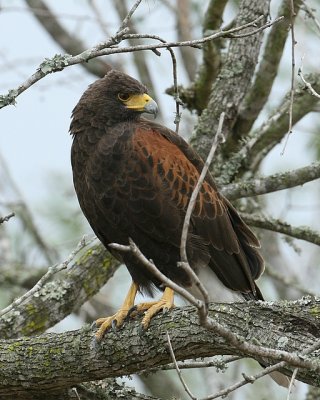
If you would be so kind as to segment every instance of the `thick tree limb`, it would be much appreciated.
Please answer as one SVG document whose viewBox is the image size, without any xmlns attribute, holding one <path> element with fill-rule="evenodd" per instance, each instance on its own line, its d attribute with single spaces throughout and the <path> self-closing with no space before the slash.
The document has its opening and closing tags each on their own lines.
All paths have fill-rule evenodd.
<svg viewBox="0 0 320 400">
<path fill-rule="evenodd" d="M 256 179 L 239 181 L 220 188 L 222 194 L 231 200 L 270 193 L 281 190 L 292 188 L 320 178 L 320 162 L 318 161 L 308 166 L 280 173 L 277 173 L 269 176 Z"/>
<path fill-rule="evenodd" d="M 30 392 L 22 392 L 15 396 L 15 399 L 20 400 L 95 400 L 116 400 L 120 398 L 134 400 L 160 400 L 158 398 L 137 393 L 133 388 L 123 385 L 119 385 L 112 377 L 99 382 L 88 382 L 75 385 L 71 387 L 56 391 L 47 392 L 43 393 L 42 391 L 29 393 Z M 3 398 L 7 400 L 7 397 Z"/>
<path fill-rule="evenodd" d="M 41 333 L 61 320 L 75 310 L 79 308 L 82 304 L 93 296 L 108 280 L 113 274 L 119 264 L 105 249 L 101 243 L 85 250 L 81 257 L 73 262 L 66 272 L 62 272 L 54 276 L 54 279 L 48 282 L 31 296 L 27 298 L 24 302 L 15 307 L 0 317 L 0 334 L 2 338 L 12 338 L 24 335 L 32 335 Z"/>
<path fill-rule="evenodd" d="M 127 386 L 117 384 L 114 379 L 106 379 L 102 382 L 97 384 L 93 383 L 78 384 L 75 388 L 81 400 L 117 400 L 120 398 L 134 400 L 162 400 L 153 396 L 149 396 L 138 393 L 132 388 Z"/>
<path fill-rule="evenodd" d="M 217 123 L 219 115 L 223 112 L 226 114 L 224 132 L 230 134 L 237 117 L 240 104 L 249 89 L 252 78 L 259 54 L 263 32 L 261 32 L 249 38 L 242 38 L 238 40 L 231 40 L 229 47 L 226 61 L 220 71 L 219 75 L 211 89 L 211 95 L 207 107 L 203 112 L 199 118 L 194 137 L 192 138 L 191 143 L 198 153 L 205 159 L 212 142 L 212 136 L 217 130 Z M 268 13 L 269 5 L 269 1 L 264 2 L 248 0 L 241 0 L 239 6 L 239 11 L 234 25 L 241 25 L 262 15 L 265 23 Z"/>
<path fill-rule="evenodd" d="M 252 226 L 273 231 L 276 232 L 285 234 L 294 238 L 304 240 L 317 245 L 320 246 L 320 233 L 317 232 L 305 226 L 303 227 L 295 227 L 287 223 L 280 220 L 269 217 L 258 215 L 241 213 L 241 216 L 246 223 Z"/>
<path fill-rule="evenodd" d="M 139 322 L 128 322 L 123 329 L 116 332 L 109 331 L 98 346 L 94 341 L 94 335 L 91 329 L 86 327 L 78 331 L 73 331 L 60 334 L 46 334 L 36 337 L 0 341 L 0 359 L 6 364 L 6 368 L 0 368 L 0 396 L 15 396 L 24 391 L 32 392 L 60 390 L 84 381 L 132 374 L 141 370 L 169 363 L 171 359 L 167 346 L 166 334 L 168 330 L 177 360 L 225 354 L 245 355 L 218 336 L 199 326 L 197 313 L 189 306 L 154 318 L 148 330 L 141 335 Z M 210 316 L 238 335 L 253 343 L 277 350 L 278 357 L 263 358 L 255 357 L 259 362 L 265 363 L 280 361 L 287 353 L 293 367 L 299 367 L 298 379 L 316 386 L 320 386 L 319 377 L 320 366 L 318 350 L 307 356 L 296 356 L 320 340 L 320 299 L 304 298 L 297 301 L 281 303 L 256 302 L 225 304 L 211 304 L 210 309 Z M 290 374 L 288 367 L 281 371 Z"/>
<path fill-rule="evenodd" d="M 283 0 L 278 11 L 278 16 L 283 16 L 285 17 L 280 24 L 273 25 L 270 30 L 259 67 L 255 75 L 254 82 L 241 105 L 238 118 L 234 128 L 235 132 L 235 138 L 238 140 L 249 132 L 253 124 L 267 101 L 273 85 L 274 80 L 277 75 L 279 65 L 288 34 L 290 25 L 294 20 L 299 11 L 302 0 L 295 0 L 295 14 L 291 22 L 291 9 L 288 0 Z"/>
</svg>

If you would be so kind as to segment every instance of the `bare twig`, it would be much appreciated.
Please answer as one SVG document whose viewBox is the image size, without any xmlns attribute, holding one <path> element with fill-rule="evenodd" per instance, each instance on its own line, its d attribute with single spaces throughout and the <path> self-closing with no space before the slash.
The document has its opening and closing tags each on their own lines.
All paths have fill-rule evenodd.
<svg viewBox="0 0 320 400">
<path fill-rule="evenodd" d="M 310 93 L 311 94 L 316 97 L 320 99 L 320 94 L 316 92 L 312 86 L 305 78 L 302 72 L 303 68 L 302 65 L 301 65 L 298 71 L 298 77 L 299 75 L 302 81 L 303 82 Z"/>
<path fill-rule="evenodd" d="M 186 248 L 187 239 L 190 221 L 191 216 L 200 190 L 211 163 L 213 157 L 219 143 L 224 140 L 222 133 L 222 129 L 225 115 L 223 111 L 220 116 L 219 120 L 218 129 L 213 141 L 210 151 L 199 178 L 191 196 L 186 213 L 182 230 L 180 249 L 180 255 L 182 263 L 188 263 Z"/>
<path fill-rule="evenodd" d="M 72 35 L 60 22 L 57 15 L 50 9 L 47 3 L 42 0 L 25 0 L 30 10 L 46 31 L 65 52 L 71 54 L 77 54 L 85 51 L 85 45 L 80 38 L 75 35 Z M 104 76 L 111 66 L 100 59 L 96 59 L 89 63 L 83 63 L 82 67 L 96 76 L 100 77 Z"/>
<path fill-rule="evenodd" d="M 143 265 L 150 271 L 167 287 L 169 287 L 188 301 L 198 309 L 204 306 L 203 302 L 197 299 L 192 295 L 185 289 L 175 283 L 160 272 L 152 261 L 147 259 L 134 242 L 130 238 L 129 245 L 123 245 L 116 243 L 112 243 L 108 244 L 108 246 L 117 250 L 121 252 L 132 252 L 133 255 L 142 262 Z"/>
<path fill-rule="evenodd" d="M 290 380 L 290 385 L 289 383 L 288 391 L 287 395 L 286 400 L 290 400 L 290 397 L 292 389 L 296 376 L 298 372 L 298 368 L 297 368 L 295 369 L 294 370 L 292 376 Z"/>
<path fill-rule="evenodd" d="M 199 400 L 212 400 L 220 397 L 224 397 L 241 387 L 249 383 L 252 383 L 260 378 L 269 374 L 285 366 L 286 362 L 282 361 L 274 365 L 268 367 L 264 369 L 260 372 L 250 377 L 244 374 L 243 373 L 244 379 L 229 387 L 218 392 L 213 394 Z M 167 331 L 167 342 L 168 340 L 170 354 L 173 361 L 173 364 L 177 372 L 179 379 L 188 395 L 193 400 L 197 400 L 197 397 L 194 396 L 188 387 L 182 375 L 179 365 L 176 360 L 169 335 Z"/>
<path fill-rule="evenodd" d="M 46 59 L 40 65 L 35 73 L 29 77 L 26 81 L 16 88 L 8 91 L 8 94 L 0 96 L 0 108 L 13 104 L 18 96 L 47 75 L 51 73 L 60 71 L 70 66 L 81 63 L 86 62 L 91 59 L 101 56 L 147 50 L 154 50 L 162 48 L 167 48 L 198 45 L 227 35 L 231 33 L 237 32 L 249 27 L 255 26 L 256 22 L 261 19 L 259 18 L 248 23 L 231 29 L 227 31 L 222 30 L 214 33 L 204 38 L 182 42 L 171 42 L 155 44 L 141 45 L 130 47 L 117 48 L 113 47 L 122 40 L 122 36 L 128 32 L 128 28 L 118 31 L 116 35 L 112 37 L 107 41 L 98 44 L 92 48 L 85 51 L 75 56 L 68 55 L 57 55 L 50 59 Z M 279 22 L 282 18 L 278 18 L 271 22 L 264 24 L 264 28 L 267 28 L 273 24 Z M 252 31 L 248 33 L 248 36 L 253 35 L 257 32 L 254 28 Z"/>
<path fill-rule="evenodd" d="M 200 400 L 212 400 L 220 397 L 224 398 L 225 397 L 229 394 L 243 386 L 247 385 L 248 383 L 252 384 L 253 383 L 257 380 L 285 366 L 287 364 L 283 361 L 281 361 L 281 362 L 265 368 L 257 374 L 250 376 L 243 374 L 244 378 L 244 379 L 226 388 L 221 390 L 213 395 L 211 395 Z"/>
<path fill-rule="evenodd" d="M 218 370 L 225 370 L 227 364 L 243 359 L 243 357 L 239 356 L 227 356 L 223 358 L 222 356 L 216 356 L 213 360 L 207 361 L 186 361 L 178 362 L 178 365 L 180 369 L 188 369 L 207 368 L 214 367 Z M 175 365 L 172 363 L 160 367 L 161 370 L 170 370 L 175 369 Z M 148 369 L 149 370 L 145 372 L 152 372 L 152 370 Z M 158 370 L 159 368 L 155 369 Z M 144 372 L 143 370 L 142 373 Z"/>
<path fill-rule="evenodd" d="M 170 338 L 168 331 L 167 332 L 167 340 L 170 353 L 172 359 L 179 378 L 179 379 L 183 386 L 185 390 L 189 396 L 192 400 L 197 400 L 197 398 L 193 396 L 193 395 L 190 390 L 183 378 L 181 371 L 177 362 L 175 356 L 172 346 Z"/>
<path fill-rule="evenodd" d="M 205 328 L 216 333 L 226 340 L 226 342 L 235 347 L 240 351 L 249 356 L 257 356 L 278 361 L 284 361 L 288 364 L 294 367 L 305 368 L 311 368 L 317 371 L 320 370 L 320 365 L 318 362 L 308 359 L 300 355 L 291 353 L 281 350 L 277 350 L 248 342 L 242 337 L 235 334 L 207 315 L 207 309 L 203 301 L 196 298 L 183 288 L 174 282 L 158 270 L 154 263 L 147 259 L 131 239 L 130 241 L 129 239 L 130 245 L 122 245 L 115 243 L 108 244 L 110 247 L 122 252 L 130 252 L 151 272 L 167 287 L 169 287 L 188 301 L 197 308 L 199 317 L 200 324 Z M 320 341 L 315 344 L 320 347 Z"/>
<path fill-rule="evenodd" d="M 117 31 L 116 35 L 120 34 L 123 29 L 125 29 L 127 27 L 130 20 L 132 16 L 140 4 L 142 0 L 136 0 L 135 2 L 124 19 L 123 20 L 120 26 Z"/>
<path fill-rule="evenodd" d="M 181 115 L 180 112 L 180 106 L 182 103 L 180 98 L 179 97 L 179 92 L 177 76 L 177 65 L 176 58 L 174 52 L 172 48 L 168 47 L 167 50 L 169 51 L 171 58 L 172 62 L 173 76 L 173 83 L 174 93 L 173 95 L 175 100 L 176 106 L 176 114 L 174 122 L 176 126 L 176 133 L 178 134 Z M 140 39 L 145 38 L 157 40 L 161 42 L 162 43 L 167 43 L 164 39 L 157 35 L 143 34 L 126 34 L 124 35 L 123 36 L 123 40 L 126 39 Z"/>
<path fill-rule="evenodd" d="M 294 6 L 294 1 L 290 0 L 291 18 L 290 30 L 291 32 L 291 85 L 290 94 L 289 117 L 289 125 L 288 130 L 283 148 L 280 154 L 283 156 L 290 136 L 292 132 L 293 108 L 294 97 L 295 85 L 295 45 L 296 45 L 294 29 L 294 19 L 295 15 Z"/>
<path fill-rule="evenodd" d="M 191 278 L 193 282 L 200 291 L 203 297 L 205 304 L 205 308 L 207 308 L 209 302 L 209 298 L 208 293 L 206 289 L 195 273 L 190 266 L 188 262 L 186 247 L 187 247 L 187 242 L 189 226 L 192 213 L 200 190 L 211 163 L 212 159 L 217 148 L 219 143 L 225 139 L 222 135 L 222 130 L 225 113 L 223 111 L 220 116 L 219 121 L 217 132 L 214 138 L 211 148 L 200 175 L 197 183 L 193 191 L 188 205 L 183 224 L 181 237 L 180 248 L 180 255 L 181 261 L 179 264 L 180 267 L 184 268 Z"/>
<path fill-rule="evenodd" d="M 280 362 L 265 368 L 257 374 L 250 376 L 243 374 L 244 379 L 226 388 L 221 390 L 213 395 L 210 395 L 204 398 L 199 400 L 212 400 L 221 397 L 225 397 L 232 392 L 245 385 L 254 383 L 255 381 L 280 369 L 286 366 L 288 364 L 284 361 L 280 361 Z M 306 355 L 316 350 L 320 347 L 320 340 L 313 345 L 309 347 L 303 351 L 301 355 Z M 289 400 L 289 395 L 291 390 L 292 384 L 295 378 L 299 368 L 296 368 L 293 373 L 288 390 L 288 395 L 287 400 Z"/>
<path fill-rule="evenodd" d="M 157 99 L 151 74 L 150 69 L 147 62 L 148 60 L 143 53 L 139 52 L 135 52 L 133 55 L 134 63 L 137 69 L 138 75 L 140 78 L 148 88 L 153 98 L 157 101 Z M 129 13 L 126 0 L 113 0 L 113 4 L 116 11 L 121 19 L 125 21 Z M 132 34 L 138 34 L 137 30 L 133 20 L 128 18 L 126 25 L 123 26 L 123 28 L 127 26 Z M 133 37 L 129 35 L 127 36 L 130 47 L 134 45 Z M 159 115 L 161 119 L 161 114 L 159 114 Z"/>
<path fill-rule="evenodd" d="M 4 222 L 8 222 L 11 218 L 15 216 L 15 212 L 14 214 L 13 212 L 9 214 L 4 217 L 0 217 L 0 224 L 2 224 Z"/>
</svg>

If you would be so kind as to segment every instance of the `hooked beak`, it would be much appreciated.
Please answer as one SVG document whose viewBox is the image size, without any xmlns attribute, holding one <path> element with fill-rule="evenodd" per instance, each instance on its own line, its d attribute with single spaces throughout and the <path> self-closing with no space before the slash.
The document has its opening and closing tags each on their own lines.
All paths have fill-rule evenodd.
<svg viewBox="0 0 320 400">
<path fill-rule="evenodd" d="M 144 93 L 144 94 L 131 95 L 128 100 L 127 100 L 123 102 L 128 109 L 130 109 L 134 110 L 138 112 L 142 112 L 152 114 L 156 117 L 158 111 L 158 107 L 157 104 L 148 94 Z"/>
</svg>

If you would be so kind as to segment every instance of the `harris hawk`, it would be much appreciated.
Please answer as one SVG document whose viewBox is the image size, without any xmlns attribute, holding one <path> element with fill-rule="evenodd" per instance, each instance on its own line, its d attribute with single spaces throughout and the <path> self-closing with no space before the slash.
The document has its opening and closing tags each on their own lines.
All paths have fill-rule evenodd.
<svg viewBox="0 0 320 400">
<path fill-rule="evenodd" d="M 91 84 L 84 93 L 73 111 L 70 132 L 73 137 L 71 157 L 74 185 L 82 211 L 98 238 L 111 253 L 125 264 L 132 278 L 132 284 L 120 310 L 112 316 L 95 321 L 100 328 L 95 335 L 99 341 L 111 326 L 121 326 L 134 304 L 136 293 L 140 291 L 151 294 L 154 288 L 163 289 L 159 280 L 131 253 L 119 253 L 108 247 L 110 243 L 128 244 L 130 237 L 147 258 L 152 260 L 159 270 L 176 283 L 188 288 L 193 284 L 189 275 L 177 265 L 180 260 L 180 249 L 181 235 L 187 206 L 204 164 L 202 160 L 180 135 L 163 126 L 142 117 L 143 113 L 157 114 L 157 104 L 147 93 L 147 88 L 135 79 L 119 71 L 112 70 L 104 77 Z M 231 203 L 219 193 L 212 177 L 208 172 L 202 185 L 191 217 L 186 247 L 189 264 L 196 273 L 205 268 L 212 270 L 225 287 L 240 293 L 244 299 L 264 300 L 255 282 L 264 270 L 264 262 L 258 250 L 259 242 L 253 233 L 243 221 Z M 145 329 L 152 318 L 159 310 L 172 308 L 174 303 L 174 291 L 167 287 L 159 301 L 143 303 L 136 306 L 139 311 L 145 311 L 142 324 Z"/>
</svg>

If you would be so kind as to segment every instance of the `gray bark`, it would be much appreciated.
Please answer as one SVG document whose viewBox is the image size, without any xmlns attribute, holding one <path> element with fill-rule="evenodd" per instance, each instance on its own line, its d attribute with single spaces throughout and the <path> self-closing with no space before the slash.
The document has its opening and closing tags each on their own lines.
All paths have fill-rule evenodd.
<svg viewBox="0 0 320 400">
<path fill-rule="evenodd" d="M 123 328 L 115 332 L 111 331 L 107 333 L 101 343 L 96 343 L 92 329 L 87 326 L 80 330 L 57 334 L 47 333 L 40 336 L 0 341 L 0 361 L 5 368 L 0 368 L 0 397 L 19 395 L 64 390 L 86 381 L 128 375 L 171 362 L 166 335 L 168 330 L 177 360 L 226 354 L 245 356 L 242 352 L 213 333 L 199 326 L 197 312 L 191 307 L 175 308 L 171 313 L 159 315 L 153 319 L 149 328 L 146 332 L 141 333 L 139 320 L 127 322 Z M 320 339 L 320 299 L 308 297 L 298 301 L 273 303 L 259 302 L 224 304 L 212 304 L 210 308 L 210 316 L 235 333 L 251 343 L 295 354 L 299 354 Z M 302 360 L 313 361 L 314 368 L 300 368 L 297 379 L 315 386 L 320 386 L 319 373 L 320 368 L 319 357 L 319 349 L 306 356 Z M 265 365 L 276 362 L 272 360 L 255 356 L 257 360 Z M 292 366 L 282 370 L 286 375 L 292 373 Z"/>
</svg>

